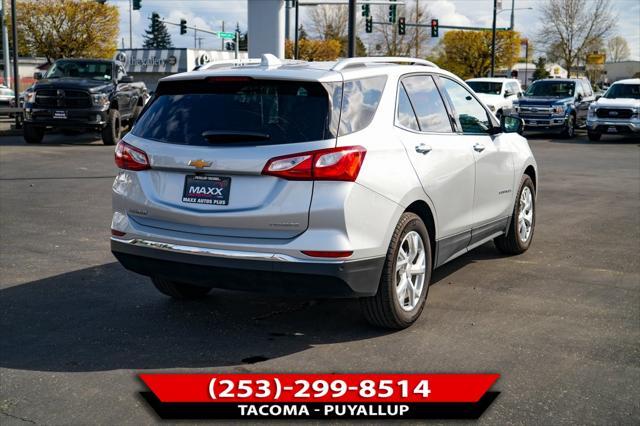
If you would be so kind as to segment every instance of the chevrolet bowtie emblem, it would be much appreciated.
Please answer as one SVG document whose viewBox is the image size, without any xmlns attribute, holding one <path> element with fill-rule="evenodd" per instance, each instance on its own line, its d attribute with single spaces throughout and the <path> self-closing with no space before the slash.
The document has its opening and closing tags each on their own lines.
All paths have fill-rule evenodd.
<svg viewBox="0 0 640 426">
<path fill-rule="evenodd" d="M 212 162 L 210 162 L 200 159 L 196 160 L 193 160 L 189 161 L 188 165 L 191 166 L 201 169 L 205 167 L 208 167 L 212 165 Z"/>
</svg>

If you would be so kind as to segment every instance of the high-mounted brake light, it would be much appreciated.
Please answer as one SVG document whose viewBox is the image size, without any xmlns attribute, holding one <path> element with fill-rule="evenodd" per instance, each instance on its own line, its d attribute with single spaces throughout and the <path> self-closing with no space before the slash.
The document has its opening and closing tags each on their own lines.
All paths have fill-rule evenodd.
<svg viewBox="0 0 640 426">
<path fill-rule="evenodd" d="M 119 141 L 116 147 L 115 154 L 115 162 L 118 167 L 122 169 L 129 170 L 138 171 L 150 169 L 150 164 L 146 153 L 138 148 L 132 146 L 123 141 Z"/>
<path fill-rule="evenodd" d="M 355 181 L 358 175 L 367 150 L 361 146 L 348 146 L 305 152 L 271 158 L 264 167 L 262 174 L 275 176 L 290 180 L 319 180 L 342 181 Z"/>
<path fill-rule="evenodd" d="M 235 82 L 248 82 L 253 80 L 253 78 L 245 76 L 216 76 L 214 77 L 208 77 L 204 80 L 209 83 Z"/>
</svg>

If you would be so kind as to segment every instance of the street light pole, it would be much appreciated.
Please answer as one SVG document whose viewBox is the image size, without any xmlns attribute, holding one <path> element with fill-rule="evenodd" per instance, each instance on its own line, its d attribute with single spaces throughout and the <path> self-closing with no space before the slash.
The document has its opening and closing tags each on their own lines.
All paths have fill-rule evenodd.
<svg viewBox="0 0 640 426">
<path fill-rule="evenodd" d="M 493 5 L 493 13 L 492 34 L 491 57 L 491 72 L 490 76 L 494 78 L 495 64 L 495 55 L 496 33 L 496 28 L 497 6 L 497 0 L 494 0 Z"/>
</svg>

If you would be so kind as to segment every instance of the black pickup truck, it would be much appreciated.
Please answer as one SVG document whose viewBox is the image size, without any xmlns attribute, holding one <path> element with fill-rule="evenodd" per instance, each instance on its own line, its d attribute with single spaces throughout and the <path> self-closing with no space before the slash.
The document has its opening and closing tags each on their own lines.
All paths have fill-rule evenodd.
<svg viewBox="0 0 640 426">
<path fill-rule="evenodd" d="M 100 131 L 105 145 L 114 145 L 119 139 L 123 125 L 132 122 L 137 118 L 149 96 L 146 86 L 141 82 L 134 83 L 132 77 L 127 75 L 123 65 L 116 61 L 92 59 L 62 59 L 55 62 L 45 75 L 37 72 L 34 76 L 37 81 L 31 92 L 26 95 L 24 107 L 24 138 L 27 143 L 41 143 L 46 129 L 58 129 L 74 131 Z"/>
</svg>

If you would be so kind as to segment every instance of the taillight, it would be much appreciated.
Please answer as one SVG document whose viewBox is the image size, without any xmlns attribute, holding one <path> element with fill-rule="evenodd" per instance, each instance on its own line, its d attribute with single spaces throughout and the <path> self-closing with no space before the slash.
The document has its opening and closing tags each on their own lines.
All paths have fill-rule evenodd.
<svg viewBox="0 0 640 426">
<path fill-rule="evenodd" d="M 355 181 L 358 175 L 367 150 L 361 146 L 351 146 L 334 148 L 306 152 L 271 158 L 264 167 L 262 174 L 275 176 L 290 180 L 312 180 Z"/>
<path fill-rule="evenodd" d="M 115 162 L 118 167 L 122 169 L 129 170 L 138 171 L 150 169 L 150 165 L 149 160 L 145 152 L 123 141 L 119 141 L 116 147 L 115 154 Z"/>
</svg>

